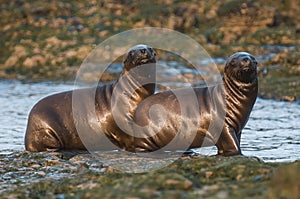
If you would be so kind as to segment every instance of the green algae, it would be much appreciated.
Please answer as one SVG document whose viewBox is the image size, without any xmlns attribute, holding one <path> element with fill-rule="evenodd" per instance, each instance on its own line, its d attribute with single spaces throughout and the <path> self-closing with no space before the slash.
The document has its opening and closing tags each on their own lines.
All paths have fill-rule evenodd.
<svg viewBox="0 0 300 199">
<path fill-rule="evenodd" d="M 298 161 L 295 162 L 291 164 L 282 166 L 277 169 L 271 181 L 269 195 L 268 193 L 269 198 L 277 199 L 282 198 L 296 199 L 300 197 L 300 162 Z"/>
<path fill-rule="evenodd" d="M 92 160 L 89 156 L 77 155 L 69 159 L 61 159 L 59 153 L 52 154 L 40 153 L 22 153 L 11 154 L 11 158 L 15 156 L 16 160 L 22 160 L 15 164 L 16 169 L 15 174 L 16 178 L 22 179 L 22 175 L 29 175 L 32 164 L 25 164 L 27 159 L 34 158 L 36 164 L 44 165 L 35 168 L 34 172 L 41 175 L 33 180 L 29 178 L 26 183 L 18 182 L 18 186 L 0 193 L 3 198 L 15 197 L 16 198 L 55 198 L 59 197 L 70 198 L 179 198 L 216 198 L 220 197 L 227 198 L 267 198 L 271 180 L 274 172 L 283 163 L 266 163 L 261 161 L 254 157 L 247 157 L 239 156 L 226 158 L 217 156 L 207 157 L 184 157 L 180 158 L 171 164 L 162 168 L 153 171 L 140 173 L 125 173 L 111 167 L 100 166 L 103 170 L 95 170 L 92 165 L 95 165 L 96 160 Z M 71 173 L 68 175 L 52 177 L 54 174 L 60 172 Z M 24 167 L 28 169 L 27 173 L 17 172 L 16 170 L 24 171 Z M 69 164 L 73 165 L 75 169 L 70 169 Z M 48 160 L 54 160 L 58 162 L 53 165 L 53 161 Z M 132 161 L 129 156 L 128 161 Z M 3 158 L 2 161 L 8 161 Z M 39 155 L 40 159 L 36 159 Z M 81 163 L 83 160 L 85 164 Z"/>
</svg>

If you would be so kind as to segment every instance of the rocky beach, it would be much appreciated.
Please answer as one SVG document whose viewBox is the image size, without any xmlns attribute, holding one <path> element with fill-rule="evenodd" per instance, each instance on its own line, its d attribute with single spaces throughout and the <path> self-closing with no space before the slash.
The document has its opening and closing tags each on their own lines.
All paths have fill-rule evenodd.
<svg viewBox="0 0 300 199">
<path fill-rule="evenodd" d="M 111 166 L 117 162 L 121 162 L 118 156 L 118 152 L 110 153 L 102 153 L 102 158 L 108 161 L 103 161 L 89 154 L 81 154 L 77 155 L 65 153 L 41 153 L 20 152 L 0 156 L 1 164 L 1 179 L 0 183 L 1 191 L 1 198 L 123 198 L 131 199 L 146 198 L 268 198 L 289 198 L 296 199 L 299 195 L 299 175 L 300 165 L 299 161 L 289 164 L 269 163 L 265 163 L 254 157 L 244 157 L 240 156 L 232 157 L 204 157 L 196 156 L 180 158 L 173 163 L 163 168 L 153 171 L 142 173 L 126 173 Z M 140 161 L 146 161 L 149 166 L 157 164 L 155 160 L 140 158 L 125 157 L 122 161 L 127 162 L 127 168 L 138 166 Z"/>
</svg>

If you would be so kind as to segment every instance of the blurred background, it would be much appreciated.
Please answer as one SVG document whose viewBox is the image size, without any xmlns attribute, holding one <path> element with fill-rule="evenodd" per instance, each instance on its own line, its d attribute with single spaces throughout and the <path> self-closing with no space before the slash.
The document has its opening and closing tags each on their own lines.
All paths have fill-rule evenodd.
<svg viewBox="0 0 300 199">
<path fill-rule="evenodd" d="M 198 41 L 214 59 L 222 61 L 217 62 L 221 69 L 227 56 L 237 51 L 247 51 L 255 55 L 260 62 L 260 89 L 259 93 L 261 97 L 293 101 L 299 99 L 300 49 L 300 0 L 275 1 L 271 0 L 256 0 L 252 1 L 232 0 L 216 1 L 218 0 L 202 1 L 194 0 L 190 1 L 168 0 L 147 1 L 127 0 L 116 1 L 106 0 L 89 0 L 73 1 L 49 0 L 45 1 L 21 0 L 14 0 L 8 1 L 0 0 L 0 79 L 17 79 L 23 81 L 70 81 L 74 80 L 76 72 L 85 57 L 100 43 L 107 38 L 120 32 L 134 28 L 147 27 L 151 26 L 167 28 L 179 31 Z M 115 75 L 104 77 L 109 81 Z M 168 58 L 162 56 L 161 59 Z"/>
</svg>

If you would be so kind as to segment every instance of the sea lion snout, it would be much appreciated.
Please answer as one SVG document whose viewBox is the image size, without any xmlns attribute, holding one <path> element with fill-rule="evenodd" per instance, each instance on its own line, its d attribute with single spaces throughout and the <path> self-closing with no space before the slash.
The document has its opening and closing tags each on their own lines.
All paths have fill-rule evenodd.
<svg viewBox="0 0 300 199">
<path fill-rule="evenodd" d="M 252 70 L 256 69 L 257 62 L 255 58 L 253 56 L 249 54 L 244 54 L 246 55 L 242 55 L 238 58 L 239 60 L 240 65 L 242 69 L 247 70 L 252 69 Z"/>
<path fill-rule="evenodd" d="M 135 63 L 136 62 L 138 64 L 152 63 L 156 61 L 155 59 L 156 55 L 156 54 L 152 48 L 150 47 L 146 47 L 148 48 L 142 48 L 137 50 L 136 57 Z"/>
<path fill-rule="evenodd" d="M 245 66 L 249 66 L 249 65 L 251 61 L 249 57 L 245 57 L 247 58 L 243 58 L 241 62 L 241 64 Z"/>
<path fill-rule="evenodd" d="M 125 59 L 124 63 L 129 63 L 132 65 L 136 66 L 149 63 L 156 63 L 156 52 L 150 47 L 146 45 L 136 45 L 130 49 L 125 57 Z"/>
</svg>

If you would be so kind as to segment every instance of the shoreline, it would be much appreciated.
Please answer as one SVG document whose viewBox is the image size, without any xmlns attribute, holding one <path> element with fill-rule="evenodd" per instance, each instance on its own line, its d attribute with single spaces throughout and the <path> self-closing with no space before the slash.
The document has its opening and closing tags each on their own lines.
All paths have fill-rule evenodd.
<svg viewBox="0 0 300 199">
<path fill-rule="evenodd" d="M 138 173 L 125 173 L 121 170 L 117 169 L 112 165 L 118 163 L 119 159 L 111 153 L 104 154 L 102 160 L 96 159 L 87 154 L 80 154 L 78 155 L 53 152 L 52 153 L 46 152 L 33 153 L 24 151 L 7 155 L 0 155 L 0 162 L 1 166 L 0 175 L 0 185 L 1 189 L 0 196 L 4 198 L 30 198 L 34 197 L 57 198 L 124 198 L 128 197 L 141 198 L 171 198 L 175 197 L 194 198 L 204 197 L 223 198 L 243 198 L 247 197 L 264 198 L 272 198 L 282 196 L 289 190 L 289 198 L 296 198 L 298 193 L 293 189 L 299 185 L 299 176 L 300 160 L 290 163 L 268 163 L 260 161 L 254 157 L 245 157 L 241 156 L 227 157 L 220 157 L 216 156 L 208 157 L 203 156 L 181 157 L 171 164 L 153 171 Z M 146 161 L 148 165 L 158 164 L 154 161 L 145 160 L 145 158 L 136 159 L 128 157 L 122 160 L 127 162 L 128 166 L 140 165 L 141 161 Z M 287 187 L 286 191 L 281 193 L 279 188 L 283 185 Z M 289 187 L 284 182 L 280 179 L 288 179 Z M 110 161 L 104 161 L 110 158 Z"/>
</svg>

